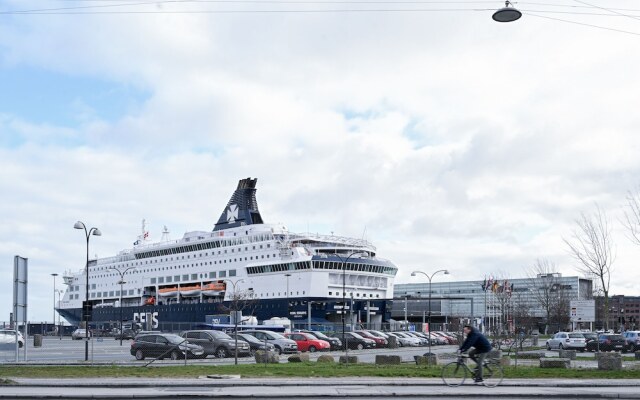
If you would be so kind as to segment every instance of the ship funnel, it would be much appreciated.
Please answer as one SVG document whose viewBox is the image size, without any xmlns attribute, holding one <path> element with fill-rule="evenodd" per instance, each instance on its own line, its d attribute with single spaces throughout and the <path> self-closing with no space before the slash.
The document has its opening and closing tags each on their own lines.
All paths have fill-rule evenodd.
<svg viewBox="0 0 640 400">
<path fill-rule="evenodd" d="M 231 197 L 226 207 L 220 217 L 213 230 L 214 232 L 221 230 L 245 225 L 262 224 L 263 221 L 259 211 L 255 195 L 257 179 L 246 178 L 239 181 L 237 188 Z"/>
</svg>

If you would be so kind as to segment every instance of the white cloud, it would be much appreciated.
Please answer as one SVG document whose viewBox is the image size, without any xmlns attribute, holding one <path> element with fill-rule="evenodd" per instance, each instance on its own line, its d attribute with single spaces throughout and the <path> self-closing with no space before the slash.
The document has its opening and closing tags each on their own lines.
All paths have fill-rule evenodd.
<svg viewBox="0 0 640 400">
<path fill-rule="evenodd" d="M 113 119 L 100 119 L 101 109 L 80 99 L 74 105 L 78 125 L 72 127 L 40 122 L 37 108 L 21 116 L 0 111 L 0 217 L 0 257 L 8 264 L 15 253 L 30 258 L 34 319 L 50 319 L 51 273 L 84 266 L 84 238 L 71 227 L 78 218 L 101 229 L 104 236 L 92 240 L 92 252 L 106 257 L 130 245 L 138 233 L 141 218 L 146 218 L 156 240 L 165 224 L 176 238 L 188 230 L 211 229 L 240 177 L 259 177 L 258 202 L 266 222 L 282 222 L 296 230 L 366 237 L 378 245 L 379 255 L 395 262 L 402 269 L 397 281 L 408 281 L 412 269 L 451 268 L 452 279 L 475 279 L 496 271 L 508 271 L 515 278 L 538 257 L 552 258 L 566 275 L 577 273 L 561 239 L 569 234 L 577 217 L 596 203 L 618 214 L 626 191 L 637 184 L 640 122 L 636 110 L 640 83 L 630 78 L 640 65 L 640 56 L 629 50 L 636 47 L 637 37 L 523 16 L 516 24 L 494 24 L 487 13 L 365 13 L 361 14 L 121 15 L 16 16 L 0 30 L 0 58 L 4 65 L 42 69 L 67 76 L 112 82 L 148 92 L 146 103 Z M 639 279 L 633 260 L 639 249 L 629 244 L 615 227 L 619 255 L 612 284 L 615 293 L 637 294 L 631 284 Z M 1 299 L 10 305 L 8 288 Z"/>
</svg>

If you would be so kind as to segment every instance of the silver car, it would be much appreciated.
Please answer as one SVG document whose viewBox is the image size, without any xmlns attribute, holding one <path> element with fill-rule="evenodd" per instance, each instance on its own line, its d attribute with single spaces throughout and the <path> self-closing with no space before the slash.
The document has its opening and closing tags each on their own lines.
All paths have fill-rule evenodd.
<svg viewBox="0 0 640 400">
<path fill-rule="evenodd" d="M 265 341 L 274 345 L 276 350 L 280 354 L 285 353 L 297 353 L 298 349 L 296 342 L 276 332 L 269 331 L 265 330 L 248 330 L 240 332 L 242 333 L 250 334 L 258 339 L 263 342 Z"/>
<path fill-rule="evenodd" d="M 79 328 L 73 331 L 71 336 L 72 338 L 72 340 L 81 340 L 86 337 L 86 330 L 81 328 Z M 92 336 L 90 330 L 88 336 L 90 337 Z"/>
<path fill-rule="evenodd" d="M 586 339 L 582 333 L 572 332 L 557 332 L 551 339 L 547 340 L 546 345 L 547 350 L 556 349 L 574 349 L 584 351 L 586 346 Z"/>
<path fill-rule="evenodd" d="M 14 344 L 15 346 L 16 340 L 16 331 L 9 329 L 0 329 L 0 344 Z M 18 330 L 17 335 L 18 345 L 21 349 L 24 345 L 24 337 Z"/>
</svg>

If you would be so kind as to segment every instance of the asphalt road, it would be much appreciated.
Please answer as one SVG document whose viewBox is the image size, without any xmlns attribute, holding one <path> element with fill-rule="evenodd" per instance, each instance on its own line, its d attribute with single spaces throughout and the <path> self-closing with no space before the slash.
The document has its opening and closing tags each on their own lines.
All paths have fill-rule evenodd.
<svg viewBox="0 0 640 400">
<path fill-rule="evenodd" d="M 43 337 L 42 347 L 33 347 L 33 338 L 28 339 L 26 353 L 26 361 L 33 363 L 69 363 L 84 362 L 85 352 L 85 340 L 73 340 L 69 337 L 60 338 L 56 337 Z M 143 364 L 150 360 L 138 361 L 130 354 L 130 340 L 124 340 L 120 347 L 120 341 L 105 337 L 89 339 L 89 360 L 98 363 L 134 363 Z M 413 355 L 422 355 L 428 351 L 428 347 L 402 347 L 404 348 L 389 349 L 348 350 L 350 355 L 357 355 L 360 362 L 373 363 L 377 354 L 391 354 L 400 355 L 404 361 L 413 361 Z M 204 360 L 187 360 L 188 363 L 205 363 L 226 364 L 234 362 L 234 358 L 217 359 L 210 356 Z M 0 362 L 14 362 L 16 358 L 14 349 L 0 349 Z M 452 353 L 458 346 L 431 346 L 432 353 Z M 344 354 L 344 351 L 323 353 L 310 353 L 311 360 L 315 360 L 320 354 L 329 354 L 337 357 Z M 25 348 L 19 350 L 19 362 L 25 362 Z M 239 358 L 239 362 L 246 363 L 255 362 L 253 357 Z M 185 361 L 177 361 L 163 360 L 162 363 L 177 363 Z M 280 360 L 285 361 L 287 357 L 283 355 Z"/>
</svg>

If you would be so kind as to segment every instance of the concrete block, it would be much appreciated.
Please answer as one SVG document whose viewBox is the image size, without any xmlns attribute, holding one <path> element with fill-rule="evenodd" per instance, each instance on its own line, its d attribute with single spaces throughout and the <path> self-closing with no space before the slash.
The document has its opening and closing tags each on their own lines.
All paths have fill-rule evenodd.
<svg viewBox="0 0 640 400">
<path fill-rule="evenodd" d="M 397 355 L 376 355 L 375 358 L 375 364 L 378 365 L 397 365 L 401 364 L 401 357 Z"/>
<path fill-rule="evenodd" d="M 633 354 L 635 354 L 635 360 L 640 360 L 640 351 L 637 351 Z"/>
<path fill-rule="evenodd" d="M 561 349 L 560 351 L 559 349 L 559 357 L 562 358 L 567 358 L 571 360 L 576 360 L 577 351 L 575 350 L 565 350 Z"/>
<path fill-rule="evenodd" d="M 388 348 L 398 348 L 397 338 L 391 335 L 389 335 L 388 342 Z"/>
<path fill-rule="evenodd" d="M 508 356 L 503 356 L 500 360 L 500 365 L 503 366 L 510 366 L 511 364 L 511 358 Z"/>
<path fill-rule="evenodd" d="M 521 352 L 517 354 L 517 357 L 521 359 L 538 359 L 547 357 L 545 352 Z"/>
<path fill-rule="evenodd" d="M 559 368 L 566 369 L 570 368 L 570 360 L 565 358 L 541 358 L 540 361 L 540 368 Z"/>
<path fill-rule="evenodd" d="M 622 359 L 619 353 L 608 354 L 600 353 L 598 360 L 598 370 L 622 370 Z"/>
</svg>

